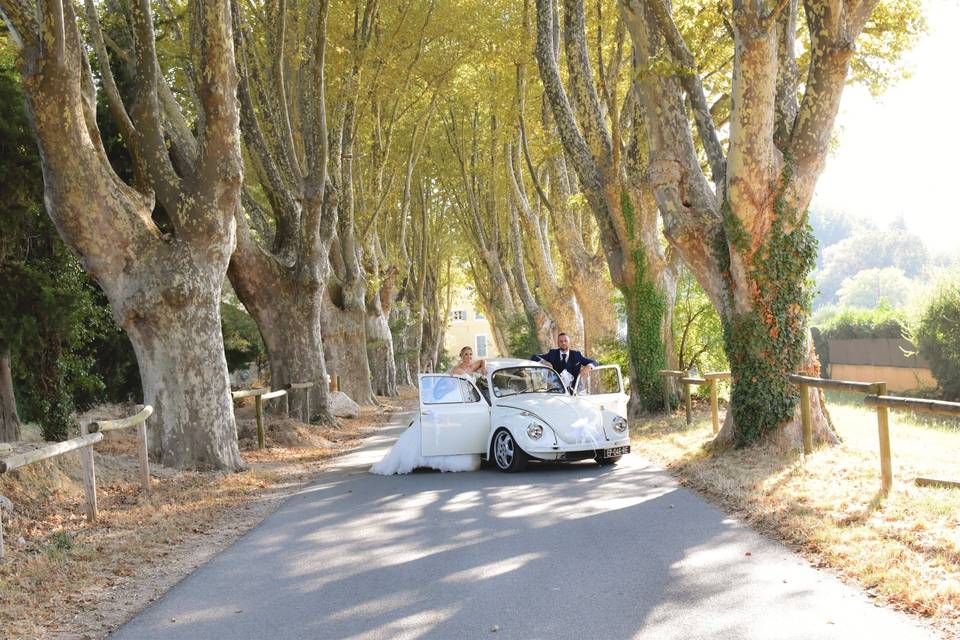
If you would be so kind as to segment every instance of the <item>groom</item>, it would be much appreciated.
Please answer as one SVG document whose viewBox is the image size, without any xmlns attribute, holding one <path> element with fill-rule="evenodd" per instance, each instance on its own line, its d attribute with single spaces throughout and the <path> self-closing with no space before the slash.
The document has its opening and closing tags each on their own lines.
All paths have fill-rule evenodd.
<svg viewBox="0 0 960 640">
<path fill-rule="evenodd" d="M 578 351 L 570 349 L 568 334 L 560 333 L 558 337 L 558 348 L 552 349 L 547 353 L 541 355 L 535 354 L 530 359 L 534 361 L 543 361 L 549 364 L 564 379 L 563 372 L 566 371 L 571 377 L 570 385 L 581 373 L 586 374 L 595 366 L 599 366 L 596 361 L 585 357 Z"/>
</svg>

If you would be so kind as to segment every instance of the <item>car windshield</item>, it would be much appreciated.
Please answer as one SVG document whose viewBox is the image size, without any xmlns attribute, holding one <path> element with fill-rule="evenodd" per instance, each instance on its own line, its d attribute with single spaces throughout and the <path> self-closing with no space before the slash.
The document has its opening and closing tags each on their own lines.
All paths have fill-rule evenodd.
<svg viewBox="0 0 960 640">
<path fill-rule="evenodd" d="M 492 377 L 493 392 L 496 397 L 504 397 L 527 393 L 548 393 L 565 394 L 565 389 L 557 373 L 550 368 L 530 366 L 501 369 L 495 372 Z"/>
</svg>

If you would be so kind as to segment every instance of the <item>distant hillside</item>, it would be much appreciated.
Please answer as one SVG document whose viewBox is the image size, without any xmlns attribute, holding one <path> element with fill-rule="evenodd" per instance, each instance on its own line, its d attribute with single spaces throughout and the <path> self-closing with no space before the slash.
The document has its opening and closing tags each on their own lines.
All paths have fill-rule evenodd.
<svg viewBox="0 0 960 640">
<path fill-rule="evenodd" d="M 810 224 L 819 243 L 817 267 L 813 275 L 819 291 L 814 301 L 815 309 L 831 304 L 874 308 L 882 299 L 894 307 L 906 305 L 920 281 L 927 281 L 932 271 L 950 265 L 950 256 L 933 256 L 922 238 L 908 230 L 901 218 L 882 228 L 868 220 L 854 218 L 841 212 L 826 210 L 810 212 Z"/>
</svg>

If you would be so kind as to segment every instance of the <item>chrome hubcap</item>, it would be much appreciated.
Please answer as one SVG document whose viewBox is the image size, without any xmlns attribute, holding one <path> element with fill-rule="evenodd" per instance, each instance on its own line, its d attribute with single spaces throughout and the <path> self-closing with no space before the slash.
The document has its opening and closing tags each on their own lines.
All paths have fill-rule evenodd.
<svg viewBox="0 0 960 640">
<path fill-rule="evenodd" d="M 504 469 L 509 468 L 515 456 L 514 443 L 511 436 L 508 432 L 504 431 L 497 434 L 494 446 L 496 462 L 500 468 Z"/>
</svg>

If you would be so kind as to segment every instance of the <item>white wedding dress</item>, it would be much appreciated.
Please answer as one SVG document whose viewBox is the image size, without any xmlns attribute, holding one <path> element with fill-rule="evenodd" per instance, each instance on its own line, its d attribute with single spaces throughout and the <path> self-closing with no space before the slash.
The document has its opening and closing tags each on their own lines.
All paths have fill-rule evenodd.
<svg viewBox="0 0 960 640">
<path fill-rule="evenodd" d="M 430 468 L 445 472 L 474 471 L 481 467 L 480 454 L 425 456 L 421 455 L 421 429 L 419 420 L 415 420 L 411 426 L 407 428 L 383 459 L 372 466 L 369 471 L 373 474 L 380 475 L 408 474 L 418 468 Z"/>
</svg>

